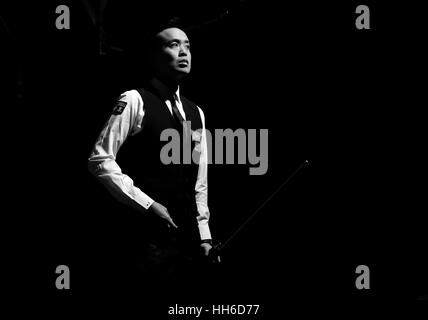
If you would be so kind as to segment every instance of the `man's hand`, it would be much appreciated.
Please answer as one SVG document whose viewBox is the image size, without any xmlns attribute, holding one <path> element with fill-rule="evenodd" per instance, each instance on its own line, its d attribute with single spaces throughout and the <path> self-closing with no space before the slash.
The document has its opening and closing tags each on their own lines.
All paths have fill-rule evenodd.
<svg viewBox="0 0 428 320">
<path fill-rule="evenodd" d="M 213 248 L 211 244 L 207 243 L 202 243 L 199 245 L 203 248 L 204 254 L 206 257 L 210 257 L 211 256 L 212 263 L 220 263 L 221 261 L 220 256 L 217 254 L 211 254 L 210 256 L 210 252 Z"/>
<path fill-rule="evenodd" d="M 160 204 L 161 203 L 154 202 L 148 209 L 161 218 L 167 221 L 169 227 L 171 226 L 175 228 L 179 228 L 177 226 L 172 219 L 168 212 L 167 208 Z"/>
<path fill-rule="evenodd" d="M 201 245 L 199 245 L 203 248 L 204 252 L 204 255 L 207 256 L 209 255 L 209 251 L 212 249 L 212 245 L 208 243 L 201 243 Z"/>
</svg>

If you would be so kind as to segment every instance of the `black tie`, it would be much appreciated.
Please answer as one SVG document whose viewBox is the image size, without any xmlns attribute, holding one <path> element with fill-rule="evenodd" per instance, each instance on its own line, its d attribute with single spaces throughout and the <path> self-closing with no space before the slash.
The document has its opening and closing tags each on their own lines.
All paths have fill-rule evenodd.
<svg viewBox="0 0 428 320">
<path fill-rule="evenodd" d="M 184 137 L 185 141 L 187 141 L 189 134 L 189 129 L 187 124 L 180 112 L 179 111 L 176 102 L 178 99 L 177 95 L 175 93 L 171 96 L 170 100 L 172 108 L 173 114 L 174 119 L 184 127 Z"/>
<path fill-rule="evenodd" d="M 172 108 L 173 114 L 174 119 L 179 123 L 183 125 L 184 119 L 179 111 L 176 102 L 177 96 L 174 92 L 173 96 L 171 96 L 170 100 Z"/>
</svg>

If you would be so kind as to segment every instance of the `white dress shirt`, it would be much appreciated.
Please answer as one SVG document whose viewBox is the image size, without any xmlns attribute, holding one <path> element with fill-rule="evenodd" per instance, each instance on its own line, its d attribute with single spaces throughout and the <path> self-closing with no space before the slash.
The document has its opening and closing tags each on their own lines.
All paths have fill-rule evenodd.
<svg viewBox="0 0 428 320">
<path fill-rule="evenodd" d="M 145 212 L 152 204 L 157 199 L 152 199 L 149 195 L 144 192 L 144 185 L 141 189 L 134 185 L 132 178 L 123 173 L 119 165 L 116 161 L 116 156 L 119 151 L 121 146 L 126 140 L 128 136 L 132 136 L 138 134 L 144 134 L 143 127 L 143 120 L 145 113 L 144 102 L 141 96 L 137 90 L 130 90 L 121 94 L 118 101 L 126 102 L 126 106 L 121 113 L 119 112 L 113 113 L 105 125 L 98 138 L 89 159 L 88 167 L 90 172 L 103 184 L 116 199 L 135 208 L 141 212 Z M 210 214 L 208 207 L 208 189 L 207 182 L 208 154 L 204 114 L 202 110 L 198 107 L 199 112 L 202 122 L 202 131 L 200 141 L 196 143 L 195 148 L 200 149 L 200 159 L 197 180 L 195 186 L 196 195 L 195 198 L 198 212 L 197 219 L 201 240 L 211 239 L 209 224 L 208 225 Z M 172 115 L 172 107 L 169 99 L 168 90 L 158 79 L 154 78 L 151 83 L 164 100 Z M 177 99 L 176 103 L 177 107 L 184 119 L 186 118 L 181 101 L 178 87 L 176 93 Z"/>
</svg>

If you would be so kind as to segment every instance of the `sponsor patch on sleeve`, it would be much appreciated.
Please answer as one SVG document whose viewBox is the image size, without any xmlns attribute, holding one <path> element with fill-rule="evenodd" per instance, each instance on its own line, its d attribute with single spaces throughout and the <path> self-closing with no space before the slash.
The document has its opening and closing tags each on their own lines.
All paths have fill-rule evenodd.
<svg viewBox="0 0 428 320">
<path fill-rule="evenodd" d="M 126 108 L 127 104 L 127 102 L 123 101 L 117 101 L 113 109 L 113 112 L 111 112 L 115 115 L 119 115 L 122 114 L 123 110 Z"/>
</svg>

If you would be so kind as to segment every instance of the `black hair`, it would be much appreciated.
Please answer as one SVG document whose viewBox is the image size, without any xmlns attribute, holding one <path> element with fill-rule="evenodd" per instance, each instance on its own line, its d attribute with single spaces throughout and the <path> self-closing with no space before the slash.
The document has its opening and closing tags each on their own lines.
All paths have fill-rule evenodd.
<svg viewBox="0 0 428 320">
<path fill-rule="evenodd" d="M 164 30 L 170 28 L 177 28 L 182 30 L 186 33 L 186 27 L 183 20 L 181 18 L 177 17 L 170 17 L 172 18 L 161 19 L 156 23 L 150 26 L 147 31 L 147 37 L 149 50 L 153 50 L 153 49 L 157 48 L 158 42 L 157 35 Z"/>
</svg>

